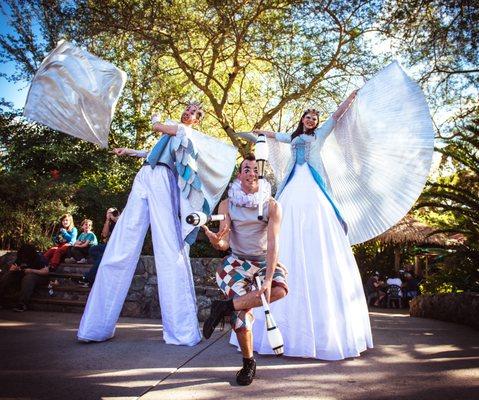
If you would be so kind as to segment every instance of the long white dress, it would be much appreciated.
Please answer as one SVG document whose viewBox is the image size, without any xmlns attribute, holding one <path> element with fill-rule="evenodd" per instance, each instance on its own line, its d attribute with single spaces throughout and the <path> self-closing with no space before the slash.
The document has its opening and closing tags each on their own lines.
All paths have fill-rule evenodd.
<svg viewBox="0 0 479 400">
<path fill-rule="evenodd" d="M 316 183 L 307 164 L 295 166 L 294 174 L 279 197 L 279 201 L 283 210 L 283 218 L 280 235 L 280 260 L 289 269 L 288 279 L 289 293 L 285 298 L 271 305 L 272 313 L 283 335 L 285 355 L 330 360 L 337 360 L 357 356 L 367 348 L 372 348 L 373 344 L 367 306 L 358 269 L 348 240 L 331 204 Z M 262 309 L 255 309 L 256 321 L 253 328 L 254 350 L 261 354 L 273 354 L 267 339 Z"/>
</svg>

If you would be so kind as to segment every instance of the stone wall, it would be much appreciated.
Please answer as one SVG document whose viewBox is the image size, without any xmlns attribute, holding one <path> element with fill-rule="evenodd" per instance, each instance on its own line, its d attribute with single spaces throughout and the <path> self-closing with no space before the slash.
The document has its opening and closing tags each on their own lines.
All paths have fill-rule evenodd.
<svg viewBox="0 0 479 400">
<path fill-rule="evenodd" d="M 142 256 L 139 261 L 122 312 L 122 316 L 156 318 L 160 318 L 160 310 L 158 298 L 158 291 L 156 270 L 153 256 Z M 215 281 L 215 275 L 216 267 L 221 264 L 222 259 L 216 258 L 192 258 L 191 263 L 197 300 L 198 312 L 198 317 L 200 321 L 204 321 L 208 316 L 210 304 L 213 299 L 222 298 L 222 294 L 217 287 Z"/>
<path fill-rule="evenodd" d="M 153 256 L 141 256 L 122 310 L 121 316 L 152 318 L 160 318 L 160 310 L 156 270 Z M 192 258 L 191 263 L 197 301 L 199 321 L 203 321 L 207 318 L 212 299 L 224 298 L 215 281 L 215 273 L 217 266 L 222 264 L 222 258 Z M 78 312 L 82 312 L 88 293 L 80 294 L 74 291 L 60 291 L 58 286 L 53 300 L 65 300 L 65 305 L 57 301 L 53 304 L 45 304 L 37 305 L 34 309 Z M 6 267 L 16 259 L 16 253 L 3 251 L 0 255 L 0 277 L 7 271 Z M 71 287 L 77 285 L 75 275 L 64 273 L 64 278 L 58 280 L 61 286 Z M 81 301 L 80 305 L 76 307 L 67 305 L 70 300 Z M 42 290 L 36 290 L 36 295 L 42 295 Z M 64 272 L 61 264 L 58 270 Z M 50 298 L 46 294 L 46 299 Z M 79 267 L 88 267 L 82 265 Z"/>
<path fill-rule="evenodd" d="M 431 318 L 464 324 L 479 329 L 479 293 L 465 292 L 463 293 L 453 293 L 429 295 L 422 295 L 414 299 L 410 303 L 410 316 L 417 317 Z"/>
</svg>

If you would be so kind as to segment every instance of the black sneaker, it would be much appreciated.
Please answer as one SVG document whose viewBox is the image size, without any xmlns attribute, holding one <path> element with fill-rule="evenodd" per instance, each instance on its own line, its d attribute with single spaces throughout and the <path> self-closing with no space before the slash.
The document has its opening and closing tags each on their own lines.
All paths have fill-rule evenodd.
<svg viewBox="0 0 479 400">
<path fill-rule="evenodd" d="M 27 310 L 27 308 L 25 304 L 21 304 L 17 305 L 17 306 L 13 308 L 13 311 L 18 312 L 23 312 Z"/>
<path fill-rule="evenodd" d="M 210 338 L 216 327 L 223 318 L 232 314 L 232 300 L 223 301 L 219 300 L 214 300 L 211 305 L 209 318 L 204 322 L 203 329 L 203 335 L 206 339 Z"/>
<path fill-rule="evenodd" d="M 256 362 L 254 358 L 248 359 L 243 358 L 243 368 L 237 372 L 236 379 L 236 380 L 239 385 L 246 386 L 251 384 L 255 376 L 256 370 Z"/>
</svg>

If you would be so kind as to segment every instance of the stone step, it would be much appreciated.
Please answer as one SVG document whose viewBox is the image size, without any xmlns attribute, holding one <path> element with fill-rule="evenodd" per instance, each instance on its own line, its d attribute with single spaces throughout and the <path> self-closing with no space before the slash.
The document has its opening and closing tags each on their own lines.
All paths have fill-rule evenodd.
<svg viewBox="0 0 479 400">
<path fill-rule="evenodd" d="M 70 263 L 64 262 L 59 265 L 60 266 L 85 266 L 90 268 L 93 264 L 89 262 L 84 264 L 79 264 L 75 262 Z"/>
<path fill-rule="evenodd" d="M 78 280 L 82 278 L 83 274 L 79 273 L 62 272 L 58 272 L 57 271 L 53 272 L 50 272 L 49 275 L 50 280 L 61 279 L 65 279 Z"/>
<path fill-rule="evenodd" d="M 62 264 L 56 268 L 55 272 L 64 273 L 79 273 L 83 274 L 87 272 L 91 269 L 92 265 L 86 264 Z"/>
<path fill-rule="evenodd" d="M 36 288 L 35 293 L 35 297 L 38 298 L 59 300 L 57 299 L 70 300 L 78 300 L 86 302 L 91 288 L 87 288 L 80 286 L 74 286 L 70 284 L 65 286 L 59 285 L 55 285 L 52 287 L 53 293 L 51 296 L 49 292 L 51 290 L 46 286 Z"/>
</svg>

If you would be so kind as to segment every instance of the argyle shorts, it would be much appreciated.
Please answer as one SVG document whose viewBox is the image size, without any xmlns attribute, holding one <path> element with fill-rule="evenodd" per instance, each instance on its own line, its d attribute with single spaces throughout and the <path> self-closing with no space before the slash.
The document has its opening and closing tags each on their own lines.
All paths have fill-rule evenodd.
<svg viewBox="0 0 479 400">
<path fill-rule="evenodd" d="M 266 273 L 266 261 L 258 261 L 242 260 L 231 255 L 223 259 L 222 265 L 217 268 L 216 275 L 216 280 L 219 287 L 227 298 L 234 298 L 244 295 L 256 288 L 255 276 L 259 276 L 263 279 Z M 251 330 L 254 319 L 251 309 L 234 311 L 231 317 L 231 326 L 234 331 Z M 279 262 L 273 274 L 272 287 L 283 287 L 287 293 L 288 289 L 286 278 L 287 274 L 285 266 L 284 268 Z"/>
</svg>

